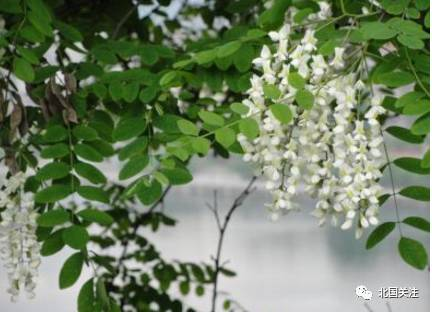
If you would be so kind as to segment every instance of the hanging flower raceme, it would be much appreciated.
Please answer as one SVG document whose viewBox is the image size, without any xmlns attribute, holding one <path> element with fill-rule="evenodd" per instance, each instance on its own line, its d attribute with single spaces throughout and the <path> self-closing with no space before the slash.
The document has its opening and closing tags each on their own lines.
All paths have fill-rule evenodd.
<svg viewBox="0 0 432 312">
<path fill-rule="evenodd" d="M 245 151 L 244 160 L 253 163 L 266 180 L 266 188 L 272 193 L 273 201 L 267 206 L 273 218 L 296 208 L 295 196 L 300 192 L 300 186 L 317 201 L 313 215 L 317 216 L 322 225 L 329 217 L 336 226 L 342 218 L 342 230 L 356 226 L 356 237 L 360 237 L 364 228 L 378 223 L 377 218 L 381 188 L 378 181 L 381 176 L 382 156 L 380 148 L 383 141 L 378 116 L 384 113 L 380 98 L 371 94 L 362 79 L 362 73 L 361 50 L 345 42 L 335 49 L 331 56 L 320 55 L 317 48 L 318 41 L 315 36 L 316 23 L 310 23 L 306 26 L 295 25 L 291 20 L 278 31 L 268 33 L 275 45 L 263 47 L 260 56 L 252 62 L 261 74 L 252 76 L 248 97 L 242 102 L 250 109 L 242 118 L 254 119 L 259 127 L 259 135 L 253 138 L 240 134 L 238 140 Z M 329 6 L 322 1 L 321 11 L 310 16 L 309 22 L 328 18 L 331 13 Z"/>
<path fill-rule="evenodd" d="M 40 263 L 40 246 L 36 236 L 36 219 L 38 215 L 34 210 L 34 206 L 33 193 L 24 193 L 24 184 L 26 180 L 26 176 L 23 172 L 19 172 L 5 180 L 4 184 L 0 186 L 0 209 L 1 213 L 0 232 L 0 248 L 1 256 L 5 263 L 10 284 L 8 291 L 10 293 L 12 302 L 17 300 L 21 290 L 25 290 L 29 298 L 33 298 L 36 285 L 35 281 Z"/>
</svg>

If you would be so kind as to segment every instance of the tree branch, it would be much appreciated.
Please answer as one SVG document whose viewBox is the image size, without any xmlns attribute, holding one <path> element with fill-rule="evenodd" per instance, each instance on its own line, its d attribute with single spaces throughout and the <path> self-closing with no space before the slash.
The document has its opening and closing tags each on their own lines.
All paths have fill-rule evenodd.
<svg viewBox="0 0 432 312">
<path fill-rule="evenodd" d="M 258 177 L 254 176 L 250 181 L 247 186 L 242 192 L 234 201 L 224 219 L 223 223 L 221 223 L 218 211 L 217 202 L 217 193 L 214 194 L 215 198 L 214 202 L 213 207 L 210 208 L 215 215 L 218 228 L 219 232 L 219 236 L 216 253 L 216 256 L 214 260 L 214 274 L 211 309 L 211 312 L 215 312 L 216 308 L 218 281 L 219 274 L 224 265 L 221 262 L 221 256 L 224 238 L 225 233 L 232 216 L 236 209 L 242 205 L 244 201 L 250 193 L 252 193 L 254 189 L 252 187 Z"/>
</svg>

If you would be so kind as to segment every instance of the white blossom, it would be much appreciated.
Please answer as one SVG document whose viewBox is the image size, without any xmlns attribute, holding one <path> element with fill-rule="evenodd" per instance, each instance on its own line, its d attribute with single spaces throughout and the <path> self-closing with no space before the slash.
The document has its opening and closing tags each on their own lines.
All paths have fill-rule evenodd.
<svg viewBox="0 0 432 312">
<path fill-rule="evenodd" d="M 8 292 L 11 296 L 11 301 L 17 301 L 21 291 L 24 290 L 29 298 L 33 298 L 36 285 L 35 280 L 37 276 L 37 271 L 40 264 L 40 245 L 36 237 L 36 219 L 38 215 L 34 210 L 33 194 L 24 192 L 24 184 L 27 176 L 23 172 L 19 172 L 5 180 L 4 185 L 0 185 L 0 208 L 4 208 L 1 214 L 0 230 L 0 246 L 1 258 L 4 260 L 7 271 L 9 282 Z"/>
<path fill-rule="evenodd" d="M 244 117 L 253 118 L 258 122 L 260 132 L 257 138 L 250 140 L 241 133 L 237 138 L 245 153 L 242 159 L 253 164 L 266 179 L 265 187 L 272 194 L 272 202 L 266 205 L 273 220 L 289 211 L 297 208 L 295 197 L 301 192 L 300 187 L 304 186 L 304 191 L 317 200 L 312 214 L 318 218 L 321 226 L 329 217 L 333 225 L 341 224 L 341 229 L 347 230 L 354 226 L 356 238 L 360 237 L 364 229 L 378 223 L 379 197 L 382 191 L 378 181 L 382 174 L 379 169 L 382 165 L 382 138 L 378 117 L 386 111 L 381 105 L 381 98 L 370 95 L 358 71 L 340 74 L 351 64 L 346 64 L 348 43 L 343 46 L 336 47 L 333 56 L 321 56 L 317 51 L 314 24 L 307 26 L 302 38 L 298 40 L 290 37 L 297 29 L 291 17 L 279 31 L 273 31 L 268 34 L 278 49 L 268 46 L 264 46 L 259 57 L 252 62 L 262 75 L 255 74 L 251 79 L 251 87 L 247 92 L 248 97 L 242 103 L 250 109 Z M 282 94 L 276 103 L 287 105 L 294 117 L 288 124 L 281 123 L 271 112 L 269 108 L 274 102 L 264 97 L 263 86 L 267 84 L 277 85 Z M 296 105 L 295 96 L 298 91 L 289 81 L 289 75 L 296 71 L 307 82 L 303 88 L 314 94 L 314 103 L 311 109 L 306 110 Z M 330 6 L 324 2 L 319 2 L 320 12 L 309 17 L 309 19 L 325 19 L 331 16 Z"/>
</svg>

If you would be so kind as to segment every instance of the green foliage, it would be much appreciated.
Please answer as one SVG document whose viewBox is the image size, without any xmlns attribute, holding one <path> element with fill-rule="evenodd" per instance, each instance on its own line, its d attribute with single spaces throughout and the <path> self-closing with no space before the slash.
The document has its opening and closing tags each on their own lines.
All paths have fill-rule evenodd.
<svg viewBox="0 0 432 312">
<path fill-rule="evenodd" d="M 72 248 L 80 250 L 81 249 L 85 248 L 86 245 L 90 238 L 88 233 L 86 229 L 84 227 L 77 225 L 72 225 L 71 227 L 65 228 L 62 234 L 63 241 L 64 241 L 66 245 L 70 246 Z"/>
<path fill-rule="evenodd" d="M 66 260 L 61 269 L 59 279 L 59 285 L 60 289 L 64 289 L 72 286 L 78 279 L 81 273 L 84 261 L 83 254 L 79 252 L 72 255 Z"/>
<path fill-rule="evenodd" d="M 99 273 L 84 284 L 78 297 L 78 311 L 124 311 L 126 305 L 146 312 L 155 301 L 162 311 L 182 311 L 187 309 L 171 292 L 174 283 L 183 295 L 203 295 L 214 274 L 206 265 L 177 262 L 162 258 L 157 249 L 141 233 L 144 228 L 155 232 L 162 226 L 172 226 L 175 222 L 162 212 L 155 211 L 168 187 L 190 183 L 194 178 L 187 166 L 192 157 L 208 155 L 227 157 L 234 153 L 243 153 L 236 139 L 240 133 L 252 140 L 258 137 L 261 130 L 248 106 L 243 103 L 244 92 L 251 87 L 250 79 L 255 72 L 252 63 L 264 44 L 272 48 L 267 34 L 269 30 L 279 30 L 289 7 L 296 7 L 295 21 L 301 24 L 311 22 L 305 18 L 319 9 L 315 1 L 274 0 L 268 8 L 260 1 L 240 1 L 216 2 L 214 7 L 182 7 L 179 14 L 190 15 L 201 14 L 206 25 L 212 25 L 216 16 L 224 16 L 232 26 L 179 45 L 174 44 L 166 29 L 173 32 L 182 26 L 175 17 L 162 27 L 148 17 L 140 18 L 130 1 L 85 1 L 79 4 L 37 0 L 20 1 L 2 0 L 0 4 L 0 12 L 6 24 L 0 41 L 0 65 L 5 73 L 0 80 L 3 92 L 0 97 L 0 154 L 9 171 L 31 168 L 37 173 L 26 184 L 35 195 L 36 208 L 40 215 L 37 220 L 42 256 L 54 255 L 66 245 L 81 251 L 68 258 L 60 273 L 60 288 L 70 287 L 76 282 L 84 264 L 97 267 Z M 388 159 L 383 171 L 396 166 L 408 174 L 429 175 L 429 150 L 425 153 L 430 124 L 429 65 L 429 0 L 378 0 L 382 8 L 371 6 L 371 13 L 365 15 L 361 10 L 364 1 L 345 0 L 332 2 L 333 18 L 318 23 L 317 42 L 318 52 L 330 60 L 341 43 L 347 40 L 352 44 L 353 55 L 359 53 L 370 65 L 365 74 L 352 59 L 345 61 L 386 96 L 383 106 L 388 110 L 381 121 L 386 133 L 396 140 L 416 145 L 419 155 Z M 298 106 L 296 110 L 286 105 L 279 85 L 266 84 L 263 91 L 273 116 L 283 124 L 296 124 L 299 111 L 310 109 L 320 101 L 314 90 L 305 89 L 306 79 L 291 67 L 286 78 Z M 429 221 L 412 216 L 405 219 L 385 222 L 372 231 L 366 243 L 367 250 L 383 241 L 398 226 L 414 228 L 429 233 Z M 399 243 L 400 256 L 410 265 L 422 270 L 427 265 L 427 252 L 418 241 L 403 236 Z M 395 190 L 397 200 L 401 198 L 429 202 L 429 187 L 417 185 Z M 109 181 L 104 161 L 118 158 L 124 165 L 114 173 L 122 182 Z M 140 248 L 126 248 L 124 259 L 115 258 L 105 250 L 113 246 L 124 246 L 130 243 Z M 387 127 L 387 117 L 403 116 L 411 121 L 411 125 L 393 123 Z M 127 263 L 130 259 L 144 268 L 138 273 L 129 271 Z M 54 43 L 56 63 L 49 62 L 44 56 Z M 85 201 L 78 208 L 67 202 L 77 194 Z M 154 14 L 165 15 L 162 9 L 172 1 L 166 0 L 154 9 Z M 93 232 L 92 223 L 104 226 L 104 233 Z M 113 281 L 119 278 L 127 282 L 122 290 Z M 233 309 L 234 301 L 227 300 L 223 305 L 226 310 Z M 304 27 L 290 29 L 299 37 L 304 33 Z M 145 213 L 136 212 L 136 205 L 149 206 Z M 382 206 L 391 195 L 384 193 L 379 200 Z M 79 59 L 69 58 L 70 51 L 81 53 Z M 20 106 L 20 117 L 9 112 Z M 223 268 L 222 273 L 232 277 L 232 271 Z M 224 100 L 218 101 L 218 93 L 224 94 Z M 97 254 L 93 250 L 94 244 L 99 247 Z M 173 87 L 181 87 L 178 95 Z"/>
<path fill-rule="evenodd" d="M 429 201 L 430 199 L 429 195 L 430 193 L 430 189 L 426 187 L 420 186 L 409 186 L 399 191 L 399 194 L 405 197 L 413 199 L 420 201 Z"/>
<path fill-rule="evenodd" d="M 54 227 L 54 226 L 62 224 L 68 221 L 69 221 L 69 214 L 66 210 L 62 209 L 54 209 L 56 210 L 51 210 L 46 212 L 38 217 L 37 222 L 39 226 L 48 227 Z"/>
<path fill-rule="evenodd" d="M 78 216 L 87 221 L 91 222 L 95 222 L 101 225 L 107 226 L 111 225 L 114 221 L 114 220 L 110 215 L 105 212 L 99 210 L 97 209 L 87 208 L 77 213 Z"/>
<path fill-rule="evenodd" d="M 373 231 L 369 236 L 366 244 L 366 248 L 369 249 L 373 248 L 375 246 L 383 240 L 393 231 L 395 227 L 395 223 L 393 222 L 386 222 L 381 224 L 373 230 Z"/>
<path fill-rule="evenodd" d="M 290 123 L 292 119 L 292 115 L 291 111 L 287 105 L 281 104 L 272 104 L 274 105 L 270 106 L 270 109 L 275 118 L 279 120 L 282 124 L 286 124 Z"/>
<path fill-rule="evenodd" d="M 419 242 L 413 239 L 405 237 L 401 237 L 398 245 L 400 256 L 401 254 L 402 259 L 410 265 L 420 270 L 424 270 L 427 265 L 428 259 L 427 253 L 423 245 Z"/>
</svg>

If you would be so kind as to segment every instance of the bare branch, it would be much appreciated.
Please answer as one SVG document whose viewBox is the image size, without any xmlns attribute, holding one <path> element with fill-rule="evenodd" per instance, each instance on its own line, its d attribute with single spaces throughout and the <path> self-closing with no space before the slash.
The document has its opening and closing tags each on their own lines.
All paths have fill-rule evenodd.
<svg viewBox="0 0 432 312">
<path fill-rule="evenodd" d="M 214 261 L 214 274 L 213 287 L 211 308 L 211 312 L 216 312 L 216 304 L 218 292 L 218 280 L 219 274 L 221 270 L 226 262 L 221 263 L 221 256 L 224 237 L 227 228 L 232 216 L 236 209 L 242 205 L 244 201 L 250 193 L 254 191 L 253 185 L 258 177 L 254 177 L 250 181 L 247 186 L 234 201 L 224 219 L 223 223 L 220 222 L 219 214 L 217 210 L 217 192 L 214 193 L 214 202 L 213 206 L 211 210 L 214 211 L 218 225 L 219 232 L 219 236 L 216 254 Z"/>
</svg>

